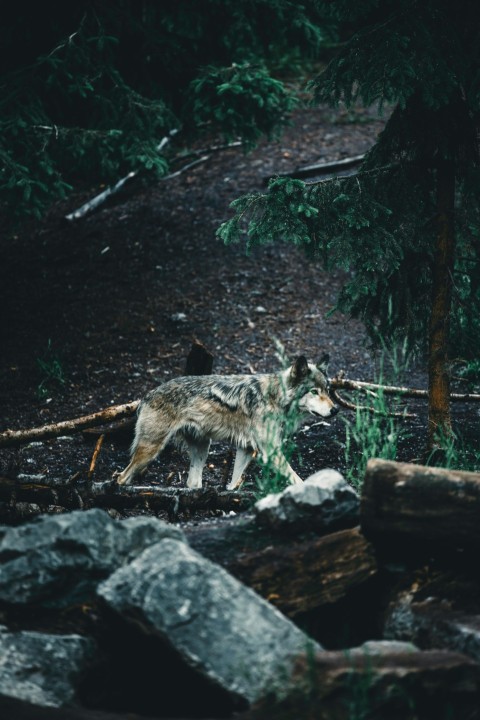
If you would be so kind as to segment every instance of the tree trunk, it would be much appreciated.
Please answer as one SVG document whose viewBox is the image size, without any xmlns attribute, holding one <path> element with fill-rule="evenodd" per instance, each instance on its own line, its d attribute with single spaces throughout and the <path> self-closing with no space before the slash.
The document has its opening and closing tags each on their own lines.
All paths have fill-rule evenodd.
<svg viewBox="0 0 480 720">
<path fill-rule="evenodd" d="M 432 300 L 429 333 L 429 358 L 428 362 L 429 384 L 428 429 L 428 450 L 441 446 L 443 439 L 451 434 L 450 402 L 449 398 L 450 390 L 449 373 L 447 365 L 448 359 L 448 343 L 454 264 L 455 242 L 454 218 L 455 180 L 454 164 L 450 161 L 440 161 L 437 173 L 437 195 L 438 229 L 433 270 Z"/>
</svg>

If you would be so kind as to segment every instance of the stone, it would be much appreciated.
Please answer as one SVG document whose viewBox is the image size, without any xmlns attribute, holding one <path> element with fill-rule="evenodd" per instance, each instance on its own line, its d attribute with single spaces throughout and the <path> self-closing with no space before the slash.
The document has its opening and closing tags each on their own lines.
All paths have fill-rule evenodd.
<svg viewBox="0 0 480 720">
<path fill-rule="evenodd" d="M 4 626 L 0 626 L 0 697 L 11 697 L 26 701 L 35 705 L 57 707 L 73 704 L 76 700 L 78 687 L 93 660 L 97 647 L 93 640 L 77 635 L 54 635 L 35 632 L 9 632 Z"/>
<path fill-rule="evenodd" d="M 146 550 L 128 565 L 121 568 L 99 586 L 98 594 L 109 607 L 146 633 L 162 640 L 159 644 L 158 668 L 161 674 L 161 648 L 168 644 L 184 662 L 212 684 L 229 693 L 238 705 L 252 703 L 271 692 L 278 696 L 287 691 L 289 678 L 296 658 L 310 648 L 319 651 L 320 647 L 268 602 L 237 580 L 221 567 L 200 555 L 187 545 L 177 540 L 166 539 Z"/>
<path fill-rule="evenodd" d="M 338 471 L 331 469 L 324 469 L 308 477 L 304 483 L 289 486 L 283 492 L 269 495 L 257 502 L 254 507 L 254 512 L 257 522 L 263 526 L 279 530 L 313 530 L 317 532 L 332 532 L 336 530 L 353 527 L 359 520 L 359 507 L 360 503 L 358 495 Z"/>
<path fill-rule="evenodd" d="M 138 517 L 120 521 L 111 519 L 106 511 L 99 509 L 40 516 L 33 521 L 20 526 L 0 528 L 0 601 L 11 604 L 39 603 L 51 607 L 63 607 L 80 602 L 93 592 L 99 581 L 107 577 L 120 566 L 134 558 L 146 548 L 165 537 L 184 538 L 181 530 L 154 517 Z"/>
</svg>

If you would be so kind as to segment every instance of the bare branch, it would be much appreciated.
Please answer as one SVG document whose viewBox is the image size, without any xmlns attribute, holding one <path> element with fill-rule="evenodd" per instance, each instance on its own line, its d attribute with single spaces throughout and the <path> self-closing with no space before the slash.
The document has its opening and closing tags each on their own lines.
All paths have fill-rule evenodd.
<svg viewBox="0 0 480 720">
<path fill-rule="evenodd" d="M 414 413 L 392 411 L 390 412 L 382 412 L 370 406 L 361 405 L 357 405 L 346 400 L 334 389 L 331 389 L 330 394 L 332 398 L 341 406 L 347 409 L 354 411 L 360 410 L 369 412 L 370 413 L 389 417 L 393 417 L 403 419 L 413 419 L 418 416 Z"/>
<path fill-rule="evenodd" d="M 25 430 L 6 430 L 0 434 L 0 448 L 5 447 L 18 445 L 36 440 L 44 440 L 49 438 L 58 437 L 65 434 L 71 434 L 86 428 L 92 427 L 125 417 L 132 415 L 136 410 L 140 401 L 136 400 L 125 404 L 113 406 L 88 415 L 73 419 L 45 425 Z"/>
<path fill-rule="evenodd" d="M 393 386 L 361 381 L 347 379 L 339 375 L 331 379 L 331 387 L 335 389 L 341 389 L 367 392 L 373 390 L 381 390 L 386 394 L 396 395 L 398 396 L 422 399 L 428 399 L 428 391 L 426 390 L 411 388 L 403 386 Z M 470 393 L 463 394 L 457 393 L 450 393 L 450 400 L 461 402 L 480 402 L 480 394 Z"/>
<path fill-rule="evenodd" d="M 138 175 L 138 171 L 132 171 L 122 178 L 114 185 L 107 188 L 102 192 L 71 213 L 64 217 L 69 221 L 78 220 L 91 212 L 101 205 L 111 196 L 119 192 L 124 185 Z M 179 129 L 173 129 L 161 140 L 156 149 L 159 153 L 175 134 L 179 133 Z"/>
</svg>

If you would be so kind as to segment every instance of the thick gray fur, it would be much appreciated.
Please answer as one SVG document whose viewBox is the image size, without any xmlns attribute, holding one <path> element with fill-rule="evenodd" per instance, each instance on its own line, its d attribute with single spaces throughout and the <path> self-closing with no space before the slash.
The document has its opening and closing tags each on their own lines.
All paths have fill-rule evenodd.
<svg viewBox="0 0 480 720">
<path fill-rule="evenodd" d="M 297 406 L 299 423 L 309 414 L 325 418 L 333 416 L 338 410 L 329 396 L 327 375 L 328 358 L 326 354 L 319 364 L 308 363 L 302 355 L 286 370 L 271 374 L 186 376 L 170 380 L 148 393 L 139 408 L 130 464 L 115 478 L 119 484 L 130 484 L 137 473 L 143 471 L 171 440 L 187 447 L 191 461 L 187 486 L 199 489 L 202 485 L 202 473 L 207 457 L 211 440 L 228 442 L 238 447 L 232 477 L 227 489 L 238 489 L 242 483 L 242 475 L 253 457 L 258 453 L 264 461 L 269 460 L 277 471 L 288 478 L 290 483 L 303 482 L 288 463 L 281 450 L 285 415 L 292 404 Z"/>
</svg>

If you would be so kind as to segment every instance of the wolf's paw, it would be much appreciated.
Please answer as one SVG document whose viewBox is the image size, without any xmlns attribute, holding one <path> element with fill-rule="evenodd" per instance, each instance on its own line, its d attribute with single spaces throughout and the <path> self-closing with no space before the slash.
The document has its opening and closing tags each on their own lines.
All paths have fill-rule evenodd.
<svg viewBox="0 0 480 720">
<path fill-rule="evenodd" d="M 227 484 L 226 489 L 228 491 L 238 491 L 243 483 L 243 479 L 241 479 L 235 482 L 231 481 L 231 482 Z"/>
<path fill-rule="evenodd" d="M 123 472 L 119 471 L 115 471 L 112 475 L 112 481 L 119 485 L 125 485 L 126 483 L 126 479 L 127 478 L 123 477 Z"/>
<path fill-rule="evenodd" d="M 192 489 L 201 489 L 202 487 L 202 479 L 194 478 L 188 478 L 186 484 L 187 488 Z"/>
</svg>

